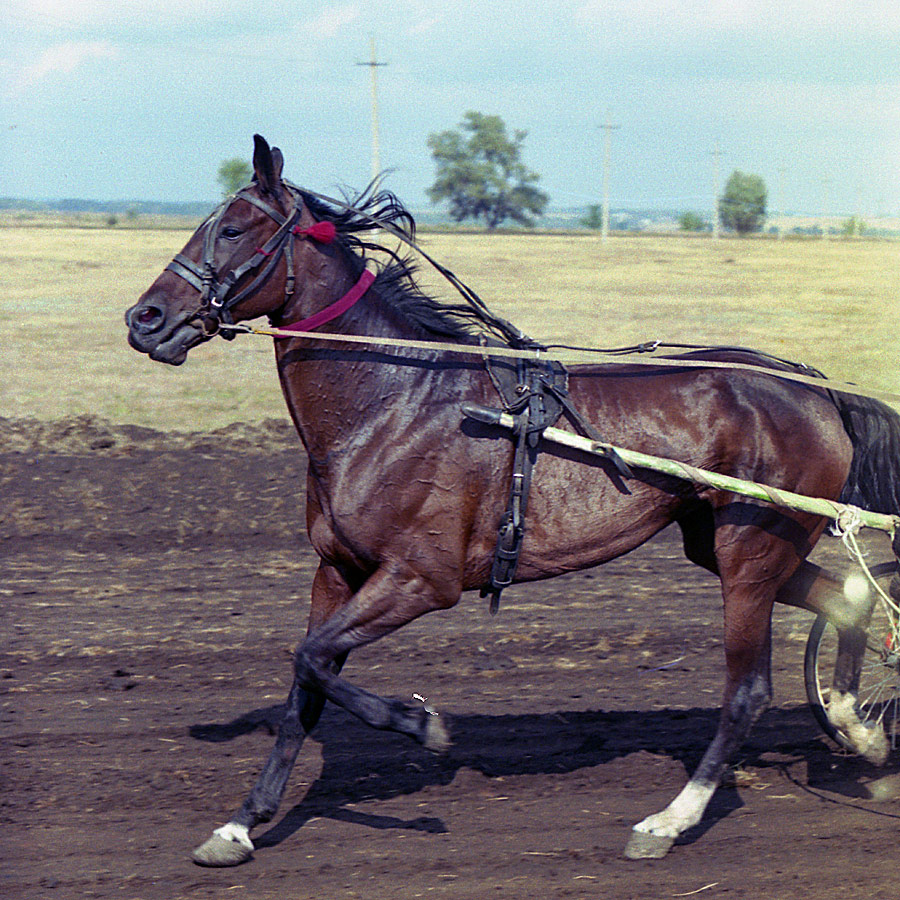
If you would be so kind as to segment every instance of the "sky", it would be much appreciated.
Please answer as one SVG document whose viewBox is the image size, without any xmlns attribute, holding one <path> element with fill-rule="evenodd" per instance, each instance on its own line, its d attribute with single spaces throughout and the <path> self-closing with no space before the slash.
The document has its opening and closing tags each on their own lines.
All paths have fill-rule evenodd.
<svg viewBox="0 0 900 900">
<path fill-rule="evenodd" d="M 769 208 L 815 215 L 900 215 L 900 2 L 896 0 L 512 0 L 497 4 L 474 0 L 0 0 L 0 196 L 34 199 L 85 198 L 104 200 L 217 200 L 216 169 L 224 158 L 250 158 L 255 131 L 283 150 L 290 180 L 325 193 L 363 188 L 370 178 L 372 153 L 370 79 L 370 41 L 376 44 L 381 166 L 390 171 L 385 184 L 413 209 L 428 209 L 427 189 L 436 175 L 426 142 L 429 134 L 458 126 L 467 109 L 501 116 L 510 130 L 526 130 L 522 155 L 554 207 L 581 207 L 601 201 L 605 124 L 610 124 L 609 194 L 611 206 L 711 210 L 718 158 L 720 191 L 733 169 L 762 175 L 769 189 Z"/>
</svg>

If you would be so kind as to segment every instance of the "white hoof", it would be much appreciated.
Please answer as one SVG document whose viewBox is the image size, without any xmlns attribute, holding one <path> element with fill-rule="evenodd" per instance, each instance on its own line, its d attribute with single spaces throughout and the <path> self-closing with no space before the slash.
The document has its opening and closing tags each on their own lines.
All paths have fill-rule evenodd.
<svg viewBox="0 0 900 900">
<path fill-rule="evenodd" d="M 665 857 L 675 842 L 675 837 L 667 837 L 633 829 L 624 851 L 625 858 L 633 860 L 640 859 L 657 859 Z"/>
<path fill-rule="evenodd" d="M 892 774 L 894 775 L 885 776 L 869 783 L 866 787 L 871 800 L 882 802 L 900 799 L 900 774 Z"/>
<path fill-rule="evenodd" d="M 231 823 L 216 830 L 206 842 L 195 849 L 192 854 L 192 860 L 199 865 L 209 867 L 227 867 L 239 865 L 252 857 L 254 847 L 246 828 Z"/>
</svg>

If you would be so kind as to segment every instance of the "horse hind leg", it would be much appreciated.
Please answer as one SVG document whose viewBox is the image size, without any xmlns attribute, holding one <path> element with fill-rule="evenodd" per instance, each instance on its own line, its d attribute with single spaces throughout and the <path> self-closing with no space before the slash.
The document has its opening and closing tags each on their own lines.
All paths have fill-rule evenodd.
<svg viewBox="0 0 900 900">
<path fill-rule="evenodd" d="M 890 743 L 883 729 L 876 724 L 862 721 L 858 709 L 860 677 L 866 649 L 868 628 L 875 601 L 874 593 L 868 591 L 862 596 L 849 596 L 842 580 L 813 564 L 805 561 L 798 571 L 782 588 L 776 598 L 779 602 L 805 609 L 826 617 L 836 630 L 838 641 L 829 699 L 825 711 L 829 721 L 844 737 L 854 752 L 876 765 L 884 765 L 890 752 Z"/>
<path fill-rule="evenodd" d="M 771 700 L 771 614 L 778 591 L 800 564 L 794 541 L 781 538 L 786 529 L 800 524 L 761 508 L 754 512 L 741 508 L 735 512 L 727 506 L 716 512 L 715 557 L 723 591 L 726 681 L 716 734 L 687 784 L 665 809 L 647 817 L 635 825 L 625 851 L 626 858 L 662 858 L 679 836 L 700 822 L 729 762 Z M 729 517 L 743 519 L 739 525 L 728 522 Z"/>
<path fill-rule="evenodd" d="M 681 834 L 698 824 L 719 784 L 729 760 L 746 738 L 753 724 L 768 706 L 771 699 L 769 613 L 760 609 L 759 617 L 765 620 L 762 646 L 752 653 L 752 663 L 748 666 L 740 659 L 747 656 L 745 648 L 729 647 L 726 638 L 726 653 L 729 675 L 717 732 L 695 772 L 682 790 L 665 809 L 644 819 L 634 826 L 624 852 L 626 859 L 663 858 Z"/>
</svg>

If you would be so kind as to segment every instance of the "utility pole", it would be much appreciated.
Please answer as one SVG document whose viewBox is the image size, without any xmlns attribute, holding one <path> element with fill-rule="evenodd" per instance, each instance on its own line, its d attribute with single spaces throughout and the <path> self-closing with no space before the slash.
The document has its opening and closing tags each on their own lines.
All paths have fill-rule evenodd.
<svg viewBox="0 0 900 900">
<path fill-rule="evenodd" d="M 599 127 L 604 131 L 604 143 L 602 185 L 601 232 L 601 239 L 603 243 L 607 242 L 609 234 L 609 188 L 611 132 L 617 130 L 620 126 L 611 124 L 609 113 L 607 112 L 606 122 Z"/>
<path fill-rule="evenodd" d="M 778 176 L 776 201 L 778 205 L 777 210 L 779 218 L 777 229 L 777 236 L 778 240 L 783 240 L 784 236 L 784 221 L 785 217 L 784 200 L 784 178 L 786 171 L 786 167 L 782 166 L 777 169 Z"/>
<path fill-rule="evenodd" d="M 371 35 L 370 42 L 370 59 L 366 62 L 357 62 L 356 65 L 369 67 L 371 75 L 371 122 L 372 144 L 371 178 L 374 182 L 381 173 L 379 135 L 377 69 L 389 64 L 377 61 L 375 38 Z"/>
<path fill-rule="evenodd" d="M 719 199 L 720 169 L 720 159 L 723 153 L 717 140 L 712 151 L 713 163 L 712 228 L 712 240 L 719 240 L 720 234 Z"/>
<path fill-rule="evenodd" d="M 822 240 L 829 240 L 828 211 L 830 207 L 830 188 L 833 180 L 830 177 L 826 176 L 822 178 L 823 196 L 823 209 L 822 232 Z"/>
</svg>

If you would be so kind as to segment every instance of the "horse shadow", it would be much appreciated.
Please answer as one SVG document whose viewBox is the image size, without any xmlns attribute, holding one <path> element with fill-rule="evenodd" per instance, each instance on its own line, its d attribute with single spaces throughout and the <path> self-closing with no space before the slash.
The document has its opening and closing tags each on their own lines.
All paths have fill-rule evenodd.
<svg viewBox="0 0 900 900">
<path fill-rule="evenodd" d="M 711 708 L 607 711 L 596 710 L 494 715 L 473 714 L 448 716 L 453 745 L 446 755 L 436 756 L 397 734 L 375 731 L 341 709 L 328 704 L 310 739 L 320 744 L 323 762 L 321 773 L 301 800 L 255 841 L 257 847 L 275 846 L 294 834 L 313 818 L 329 818 L 379 829 L 405 829 L 438 834 L 448 831 L 442 819 L 426 816 L 409 819 L 372 814 L 347 807 L 362 801 L 381 800 L 417 793 L 429 787 L 449 785 L 463 769 L 471 769 L 489 779 L 505 776 L 563 774 L 601 766 L 641 750 L 672 759 L 683 765 L 686 778 L 695 768 L 716 730 L 719 710 Z M 770 709 L 761 718 L 741 753 L 740 767 L 778 769 L 801 790 L 822 790 L 851 797 L 865 796 L 858 780 L 869 772 L 864 761 L 840 755 L 821 737 L 806 706 Z M 226 723 L 200 724 L 190 727 L 190 735 L 199 741 L 222 743 L 261 729 L 274 735 L 284 711 L 283 704 L 251 710 Z M 707 810 L 702 822 L 679 838 L 679 843 L 692 843 L 721 820 L 742 807 L 740 780 L 726 778 Z M 798 778 L 791 770 L 799 762 L 806 762 L 805 778 Z"/>
</svg>

